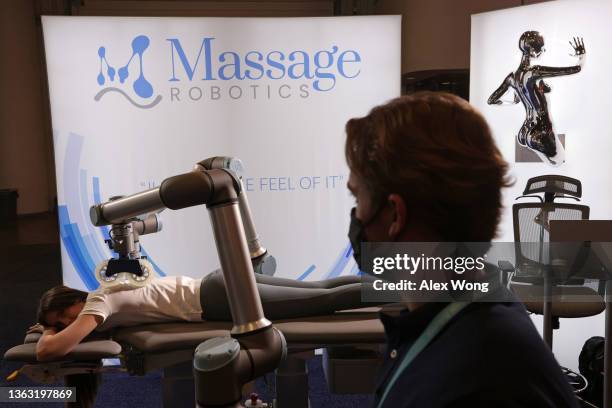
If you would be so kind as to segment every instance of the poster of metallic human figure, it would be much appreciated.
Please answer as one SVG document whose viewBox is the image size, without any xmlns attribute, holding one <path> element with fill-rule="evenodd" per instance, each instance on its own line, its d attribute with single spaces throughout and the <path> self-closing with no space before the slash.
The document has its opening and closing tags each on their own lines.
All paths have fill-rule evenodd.
<svg viewBox="0 0 612 408">
<path fill-rule="evenodd" d="M 526 118 L 517 136 L 517 141 L 520 145 L 528 148 L 535 152 L 543 161 L 555 166 L 561 165 L 565 160 L 564 148 L 554 130 L 548 107 L 546 96 L 552 89 L 544 82 L 544 78 L 574 74 L 580 72 L 585 60 L 585 49 L 583 39 L 574 37 L 570 44 L 574 50 L 573 56 L 578 58 L 578 65 L 563 67 L 554 67 L 538 65 L 531 65 L 531 60 L 539 57 L 544 51 L 544 39 L 538 31 L 525 31 L 519 39 L 519 47 L 523 55 L 519 66 L 514 72 L 510 73 L 488 99 L 488 105 L 500 105 L 505 103 L 500 99 L 511 87 L 514 91 L 513 105 L 521 101 L 526 111 Z"/>
</svg>

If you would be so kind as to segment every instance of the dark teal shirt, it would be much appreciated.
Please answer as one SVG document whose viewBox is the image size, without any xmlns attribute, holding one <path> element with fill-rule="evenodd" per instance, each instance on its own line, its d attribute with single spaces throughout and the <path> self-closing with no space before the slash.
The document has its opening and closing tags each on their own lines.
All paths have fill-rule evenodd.
<svg viewBox="0 0 612 408">
<path fill-rule="evenodd" d="M 500 303 L 482 302 L 471 304 L 454 317 L 398 378 L 384 402 L 383 408 L 432 408 L 451 407 L 488 408 L 523 407 L 578 408 L 578 403 L 573 391 L 555 359 L 537 331 L 522 304 L 517 302 Z M 377 407 L 387 382 L 409 348 L 439 311 L 446 306 L 442 303 L 428 303 L 412 312 L 404 311 L 397 316 L 380 314 L 388 340 L 385 360 L 379 376 L 379 382 L 373 407 Z"/>
</svg>

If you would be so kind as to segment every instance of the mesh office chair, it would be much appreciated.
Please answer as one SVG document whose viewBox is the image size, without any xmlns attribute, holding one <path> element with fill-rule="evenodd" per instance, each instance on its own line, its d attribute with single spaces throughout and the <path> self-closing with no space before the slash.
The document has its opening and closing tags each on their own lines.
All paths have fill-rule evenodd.
<svg viewBox="0 0 612 408">
<path fill-rule="evenodd" d="M 529 312 L 544 315 L 544 340 L 552 349 L 552 338 L 553 328 L 559 328 L 559 318 L 577 318 L 600 314 L 605 308 L 604 300 L 596 290 L 584 285 L 584 279 L 560 280 L 551 275 L 549 258 L 550 220 L 580 220 L 589 218 L 589 206 L 572 203 L 559 203 L 555 199 L 568 198 L 578 201 L 582 194 L 582 187 L 579 180 L 559 175 L 546 175 L 529 179 L 522 196 L 517 198 L 537 198 L 539 202 L 520 203 L 513 205 L 513 218 L 516 261 L 514 266 L 505 261 L 500 262 L 501 269 L 510 274 L 509 287 L 525 305 Z"/>
</svg>

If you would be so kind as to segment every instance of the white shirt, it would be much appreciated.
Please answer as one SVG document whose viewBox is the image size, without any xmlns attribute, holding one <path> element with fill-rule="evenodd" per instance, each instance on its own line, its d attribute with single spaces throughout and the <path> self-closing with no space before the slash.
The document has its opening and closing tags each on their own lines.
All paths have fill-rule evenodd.
<svg viewBox="0 0 612 408">
<path fill-rule="evenodd" d="M 90 293 L 80 314 L 86 314 L 100 316 L 103 320 L 96 330 L 101 331 L 117 327 L 122 327 L 169 321 L 202 321 L 202 309 L 200 301 L 200 288 L 201 280 L 183 276 L 168 276 L 161 278 L 154 278 L 142 288 L 106 293 L 102 288 Z"/>
</svg>

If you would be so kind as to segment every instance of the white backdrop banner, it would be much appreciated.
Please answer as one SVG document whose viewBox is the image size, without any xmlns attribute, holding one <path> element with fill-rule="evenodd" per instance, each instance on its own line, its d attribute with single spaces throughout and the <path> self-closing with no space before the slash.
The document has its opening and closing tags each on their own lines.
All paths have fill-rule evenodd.
<svg viewBox="0 0 612 408">
<path fill-rule="evenodd" d="M 93 227 L 89 220 L 89 207 L 114 195 L 127 195 L 159 185 L 164 178 L 189 171 L 196 162 L 212 156 L 233 156 L 241 159 L 245 167 L 245 185 L 260 238 L 278 262 L 277 275 L 297 279 L 321 279 L 357 272 L 346 235 L 352 201 L 345 187 L 348 173 L 344 158 L 344 125 L 348 118 L 365 115 L 372 107 L 400 95 L 400 16 L 263 19 L 183 18 L 42 17 L 53 124 L 64 284 L 91 290 L 98 286 L 94 273 L 95 265 L 112 256 L 105 242 L 109 229 Z M 142 246 L 159 275 L 183 275 L 201 277 L 219 266 L 207 211 L 204 207 L 162 212 L 164 231 L 142 237 Z"/>
<path fill-rule="evenodd" d="M 559 0 L 540 4 L 481 14 L 472 16 L 471 35 L 470 100 L 486 117 L 502 153 L 511 166 L 511 173 L 516 181 L 514 186 L 505 190 L 504 199 L 505 208 L 498 239 L 502 241 L 513 241 L 512 206 L 522 193 L 529 178 L 549 174 L 557 174 L 579 179 L 582 183 L 582 203 L 590 207 L 590 219 L 610 219 L 612 215 L 612 137 L 608 80 L 612 66 L 612 54 L 609 46 L 612 30 L 609 19 L 612 14 L 612 2 L 605 0 Z M 554 166 L 518 144 L 517 137 L 531 108 L 540 104 L 543 96 L 545 98 L 552 130 L 564 147 L 565 161 Z M 555 356 L 562 365 L 578 370 L 578 354 L 588 337 L 604 334 L 604 319 L 601 315 L 578 319 L 562 319 L 561 333 L 555 334 L 554 347 Z M 511 73 L 524 81 L 525 87 L 521 96 L 510 87 L 502 98 L 504 105 L 488 104 L 489 99 Z M 519 40 L 526 31 L 538 31 L 544 43 L 532 51 L 539 57 L 531 57 L 521 63 L 523 54 L 519 47 Z M 574 37 L 582 39 L 586 51 L 581 62 L 574 49 Z M 537 328 L 542 329 L 542 318 L 533 316 Z M 541 126 L 546 118 L 540 116 L 536 122 Z M 558 200 L 570 203 L 574 200 Z M 515 94 L 519 100 L 514 104 Z"/>
<path fill-rule="evenodd" d="M 501 226 L 499 240 L 514 241 L 511 209 L 515 198 L 521 195 L 529 178 L 549 174 L 560 174 L 581 180 L 583 187 L 583 202 L 590 207 L 590 219 L 609 219 L 612 215 L 612 131 L 610 125 L 610 90 L 607 82 L 612 64 L 612 54 L 609 50 L 609 40 L 612 34 L 609 18 L 612 14 L 612 3 L 605 0 L 561 0 L 552 2 L 480 14 L 472 16 L 471 35 L 470 102 L 482 112 L 490 125 L 502 153 L 511 166 L 511 171 L 517 183 L 505 191 L 505 211 Z M 545 97 L 552 130 L 564 145 L 565 161 L 555 167 L 529 150 L 518 145 L 517 137 L 528 115 L 527 110 L 537 106 L 541 97 Z M 504 105 L 487 104 L 489 99 L 497 88 L 504 83 L 508 75 L 523 71 L 526 99 L 513 104 L 515 96 L 520 97 L 511 87 L 503 97 Z M 540 56 L 531 58 L 524 67 L 520 68 L 522 53 L 518 46 L 521 35 L 528 31 L 536 31 L 544 38 Z M 583 39 L 585 51 L 580 71 L 573 68 L 581 64 L 570 42 L 574 43 L 574 37 Z"/>
</svg>

